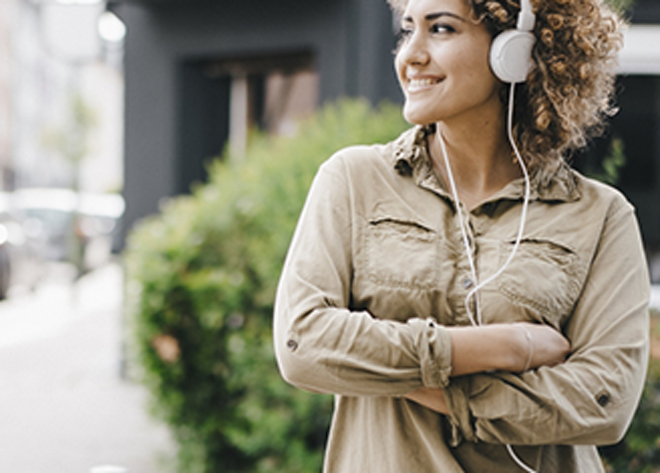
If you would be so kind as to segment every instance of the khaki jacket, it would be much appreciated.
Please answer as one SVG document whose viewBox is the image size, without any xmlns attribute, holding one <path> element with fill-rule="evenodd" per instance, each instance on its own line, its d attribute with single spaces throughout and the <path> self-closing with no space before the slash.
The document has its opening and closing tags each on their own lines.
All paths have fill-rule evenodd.
<svg viewBox="0 0 660 473">
<path fill-rule="evenodd" d="M 573 345 L 567 362 L 518 374 L 494 372 L 451 378 L 451 344 L 445 326 L 470 324 L 463 302 L 473 283 L 452 199 L 436 175 L 426 153 L 426 130 L 414 127 L 392 144 L 345 148 L 322 165 L 314 181 L 287 256 L 276 299 L 274 341 L 280 370 L 287 381 L 309 391 L 335 394 L 336 403 L 324 468 L 327 473 L 522 472 L 505 450 L 510 443 L 519 457 L 538 472 L 603 472 L 595 445 L 616 443 L 625 433 L 640 397 L 648 358 L 648 271 L 633 208 L 618 192 L 562 166 L 548 186 L 533 185 L 524 237 L 516 256 L 503 274 L 478 292 L 483 324 L 522 321 L 548 324 L 563 332 Z M 518 231 L 524 185 L 514 181 L 470 213 L 462 207 L 480 281 L 497 271 L 509 255 Z M 401 397 L 420 386 L 443 387 L 450 411 L 446 417 Z"/>
</svg>

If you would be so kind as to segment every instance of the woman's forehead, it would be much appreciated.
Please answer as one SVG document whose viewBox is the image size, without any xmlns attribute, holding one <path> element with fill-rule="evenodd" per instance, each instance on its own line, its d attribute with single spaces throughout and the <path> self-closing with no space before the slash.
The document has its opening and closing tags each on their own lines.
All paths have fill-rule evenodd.
<svg viewBox="0 0 660 473">
<path fill-rule="evenodd" d="M 404 16 L 414 16 L 421 15 L 423 16 L 429 13 L 435 13 L 445 11 L 465 15 L 469 14 L 472 10 L 469 0 L 408 0 L 403 11 Z"/>
</svg>

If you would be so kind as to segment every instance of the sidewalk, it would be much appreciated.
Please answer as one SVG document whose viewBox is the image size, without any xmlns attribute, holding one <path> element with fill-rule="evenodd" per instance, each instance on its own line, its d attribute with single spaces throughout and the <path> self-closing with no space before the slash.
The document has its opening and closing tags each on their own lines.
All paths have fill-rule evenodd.
<svg viewBox="0 0 660 473">
<path fill-rule="evenodd" d="M 33 294 L 13 296 L 0 304 L 0 472 L 23 473 L 88 473 L 92 467 L 104 464 L 122 465 L 132 473 L 165 473 L 174 456 L 173 444 L 166 428 L 151 419 L 146 411 L 146 393 L 142 387 L 119 378 L 121 292 L 122 276 L 119 266 L 111 265 L 87 275 L 74 285 L 60 279 L 47 282 Z"/>
</svg>

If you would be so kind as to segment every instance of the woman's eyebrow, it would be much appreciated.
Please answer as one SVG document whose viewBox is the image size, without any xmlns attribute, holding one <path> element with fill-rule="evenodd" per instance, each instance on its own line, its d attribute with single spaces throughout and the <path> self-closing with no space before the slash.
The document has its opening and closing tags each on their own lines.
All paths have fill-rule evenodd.
<svg viewBox="0 0 660 473">
<path fill-rule="evenodd" d="M 425 21 L 432 21 L 445 16 L 454 18 L 463 22 L 466 22 L 466 20 L 460 16 L 456 14 L 451 12 L 442 11 L 440 12 L 430 13 L 424 16 Z M 404 22 L 408 22 L 412 23 L 413 21 L 411 16 L 405 16 L 403 19 Z"/>
</svg>

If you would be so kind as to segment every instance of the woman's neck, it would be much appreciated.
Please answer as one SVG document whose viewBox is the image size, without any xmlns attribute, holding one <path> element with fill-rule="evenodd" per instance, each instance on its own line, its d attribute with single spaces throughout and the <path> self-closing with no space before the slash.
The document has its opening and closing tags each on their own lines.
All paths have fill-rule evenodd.
<svg viewBox="0 0 660 473">
<path fill-rule="evenodd" d="M 504 121 L 497 123 L 482 120 L 461 126 L 455 124 L 449 125 L 445 122 L 436 124 L 436 133 L 429 137 L 429 152 L 435 167 L 445 184 L 449 185 L 448 172 L 440 140 L 444 140 L 447 157 L 457 189 L 459 198 L 468 208 L 472 209 L 515 179 L 522 175 L 507 138 Z"/>
</svg>

